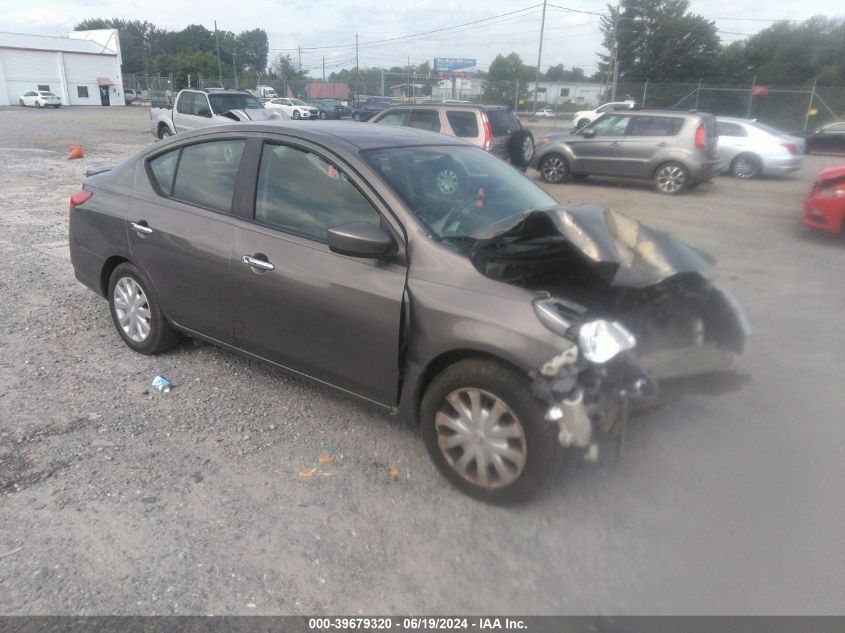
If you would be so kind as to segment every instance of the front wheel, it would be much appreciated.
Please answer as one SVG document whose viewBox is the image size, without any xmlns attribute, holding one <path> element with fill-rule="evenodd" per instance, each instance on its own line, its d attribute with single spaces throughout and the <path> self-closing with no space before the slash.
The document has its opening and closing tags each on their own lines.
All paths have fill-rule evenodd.
<svg viewBox="0 0 845 633">
<path fill-rule="evenodd" d="M 173 135 L 172 131 L 170 129 L 167 125 L 161 125 L 159 129 L 159 139 L 163 140 Z"/>
<path fill-rule="evenodd" d="M 36 106 L 39 108 L 43 108 L 44 106 L 44 104 L 40 101 L 36 101 Z"/>
<path fill-rule="evenodd" d="M 157 354 L 169 350 L 178 342 L 179 334 L 167 321 L 158 303 L 149 280 L 143 272 L 129 262 L 118 265 L 110 277 L 108 294 L 111 316 L 118 332 L 125 343 L 136 352 L 147 355 Z"/>
<path fill-rule="evenodd" d="M 544 181 L 553 184 L 558 184 L 564 181 L 569 176 L 569 168 L 565 158 L 558 154 L 549 154 L 540 160 L 538 167 L 540 174 Z"/>
<path fill-rule="evenodd" d="M 293 119 L 298 120 L 300 119 L 300 114 L 298 111 L 294 111 L 293 114 Z"/>
<path fill-rule="evenodd" d="M 590 119 L 582 118 L 577 122 L 576 127 L 579 130 L 584 127 L 590 123 Z"/>
<path fill-rule="evenodd" d="M 23 99 L 19 99 L 19 105 L 23 107 L 24 106 L 25 106 Z"/>
<path fill-rule="evenodd" d="M 657 190 L 662 193 L 670 195 L 677 195 L 683 193 L 690 185 L 690 177 L 685 167 L 679 163 L 673 162 L 669 162 L 659 166 L 655 173 L 654 179 Z"/>
<path fill-rule="evenodd" d="M 329 117 L 328 116 L 325 112 L 320 112 L 319 117 L 321 118 L 319 119 L 325 120 Z"/>
<path fill-rule="evenodd" d="M 443 476 L 464 493 L 490 503 L 505 504 L 521 501 L 527 498 L 541 486 L 556 456 L 556 439 L 553 426 L 545 420 L 543 406 L 531 393 L 527 377 L 516 370 L 495 361 L 483 359 L 468 359 L 450 366 L 434 379 L 425 393 L 420 410 L 421 433 L 428 453 Z"/>
</svg>

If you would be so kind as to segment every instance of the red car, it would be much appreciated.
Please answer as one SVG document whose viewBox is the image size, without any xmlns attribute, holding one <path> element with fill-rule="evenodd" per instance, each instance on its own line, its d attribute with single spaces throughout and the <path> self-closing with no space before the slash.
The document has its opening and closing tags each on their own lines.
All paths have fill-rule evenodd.
<svg viewBox="0 0 845 633">
<path fill-rule="evenodd" d="M 840 233 L 845 217 L 845 166 L 822 170 L 818 175 L 809 198 L 805 201 L 803 214 L 801 220 L 805 225 L 833 233 Z"/>
</svg>

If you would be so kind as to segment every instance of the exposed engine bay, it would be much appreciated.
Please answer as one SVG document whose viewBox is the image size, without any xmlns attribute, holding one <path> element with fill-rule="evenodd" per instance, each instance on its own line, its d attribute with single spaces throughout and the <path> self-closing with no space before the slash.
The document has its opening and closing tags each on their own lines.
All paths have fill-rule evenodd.
<svg viewBox="0 0 845 633">
<path fill-rule="evenodd" d="M 630 397 L 654 398 L 658 381 L 730 368 L 733 355 L 741 353 L 750 328 L 738 302 L 707 274 L 715 260 L 665 232 L 656 230 L 596 205 L 586 204 L 532 211 L 501 221 L 472 236 L 474 241 L 468 255 L 475 267 L 487 277 L 536 291 L 535 311 L 546 326 L 572 341 L 572 346 L 531 374 L 534 394 L 549 403 L 547 418 L 559 425 L 561 444 L 597 451 L 596 436 L 615 437 L 621 442 Z M 584 430 L 587 417 L 593 428 Z M 597 353 L 603 345 L 609 351 Z"/>
</svg>

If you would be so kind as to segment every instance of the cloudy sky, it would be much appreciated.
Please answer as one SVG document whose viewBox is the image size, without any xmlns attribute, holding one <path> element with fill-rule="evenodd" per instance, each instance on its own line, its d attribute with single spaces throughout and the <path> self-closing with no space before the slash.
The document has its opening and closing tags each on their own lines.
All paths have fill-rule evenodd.
<svg viewBox="0 0 845 633">
<path fill-rule="evenodd" d="M 211 29 L 216 18 L 219 28 L 236 32 L 257 27 L 266 29 L 271 44 L 270 58 L 285 52 L 297 60 L 297 46 L 302 46 L 302 64 L 318 76 L 325 56 L 326 72 L 355 65 L 355 32 L 359 34 L 359 53 L 361 66 L 398 66 L 431 60 L 435 57 L 476 57 L 480 68 L 485 70 L 497 53 L 518 52 L 526 63 L 535 64 L 542 6 L 531 0 L 516 3 L 497 0 L 462 0 L 452 3 L 434 0 L 311 0 L 251 0 L 241 3 L 217 0 L 182 2 L 175 0 L 1 0 L 3 15 L 0 30 L 61 36 L 83 19 L 91 17 L 111 17 L 146 20 L 171 31 L 198 22 Z M 567 67 L 580 66 L 590 74 L 596 69 L 596 52 L 600 49 L 599 16 L 576 11 L 605 12 L 606 4 L 597 0 L 551 0 L 546 17 L 546 30 L 542 67 L 562 63 Z M 725 43 L 756 32 L 778 19 L 802 20 L 816 14 L 844 16 L 843 0 L 817 0 L 802 3 L 791 0 L 691 0 L 692 11 L 714 20 Z M 382 41 L 438 29 L 442 31 L 410 38 Z M 457 28 L 447 28 L 480 20 L 480 22 Z"/>
</svg>

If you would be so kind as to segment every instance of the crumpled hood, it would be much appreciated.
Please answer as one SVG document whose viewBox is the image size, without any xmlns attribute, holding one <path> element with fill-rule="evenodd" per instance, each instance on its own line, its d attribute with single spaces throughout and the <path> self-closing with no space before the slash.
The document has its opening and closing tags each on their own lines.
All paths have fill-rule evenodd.
<svg viewBox="0 0 845 633">
<path fill-rule="evenodd" d="M 652 228 L 595 204 L 577 204 L 527 212 L 504 219 L 472 235 L 476 241 L 468 254 L 472 262 L 485 275 L 494 266 L 510 265 L 514 266 L 556 258 L 563 252 L 581 257 L 609 284 L 615 286 L 641 287 L 656 284 L 678 274 L 697 273 L 706 278 L 715 258 L 690 246 L 666 232 Z"/>
</svg>

